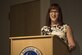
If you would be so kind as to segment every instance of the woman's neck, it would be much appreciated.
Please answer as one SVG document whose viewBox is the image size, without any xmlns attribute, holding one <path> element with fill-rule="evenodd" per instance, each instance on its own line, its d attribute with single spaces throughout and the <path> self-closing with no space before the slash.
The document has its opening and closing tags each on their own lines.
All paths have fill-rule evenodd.
<svg viewBox="0 0 82 55">
<path fill-rule="evenodd" d="M 58 26 L 60 24 L 57 22 L 51 22 L 51 26 Z"/>
</svg>

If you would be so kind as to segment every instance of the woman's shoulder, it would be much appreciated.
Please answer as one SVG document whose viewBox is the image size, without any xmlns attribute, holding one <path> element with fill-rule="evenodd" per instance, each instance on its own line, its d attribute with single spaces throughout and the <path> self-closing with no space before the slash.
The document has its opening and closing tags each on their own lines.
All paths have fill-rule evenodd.
<svg viewBox="0 0 82 55">
<path fill-rule="evenodd" d="M 68 24 L 63 24 L 63 27 L 66 32 L 67 30 L 71 29 L 71 26 Z"/>
<path fill-rule="evenodd" d="M 70 28 L 71 26 L 68 24 L 63 24 L 64 27 Z"/>
<path fill-rule="evenodd" d="M 66 28 L 70 27 L 70 25 L 65 23 L 64 25 L 63 23 L 63 27 L 67 27 Z"/>
<path fill-rule="evenodd" d="M 50 28 L 47 26 L 43 26 L 41 29 L 42 30 Z"/>
</svg>

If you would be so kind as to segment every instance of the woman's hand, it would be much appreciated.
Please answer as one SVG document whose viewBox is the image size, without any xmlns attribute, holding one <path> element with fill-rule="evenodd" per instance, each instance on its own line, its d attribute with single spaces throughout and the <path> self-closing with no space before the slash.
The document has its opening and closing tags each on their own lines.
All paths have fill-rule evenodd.
<svg viewBox="0 0 82 55">
<path fill-rule="evenodd" d="M 71 50 L 75 48 L 75 44 L 71 43 L 69 43 L 68 47 L 69 45 L 69 50 Z"/>
</svg>

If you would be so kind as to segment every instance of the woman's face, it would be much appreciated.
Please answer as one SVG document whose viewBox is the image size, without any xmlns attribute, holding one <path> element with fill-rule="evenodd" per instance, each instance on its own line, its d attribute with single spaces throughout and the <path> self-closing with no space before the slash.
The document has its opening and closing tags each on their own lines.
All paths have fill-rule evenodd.
<svg viewBox="0 0 82 55">
<path fill-rule="evenodd" d="M 51 9 L 49 14 L 50 16 L 51 21 L 55 21 L 53 22 L 57 21 L 59 14 L 58 10 L 54 9 Z"/>
</svg>

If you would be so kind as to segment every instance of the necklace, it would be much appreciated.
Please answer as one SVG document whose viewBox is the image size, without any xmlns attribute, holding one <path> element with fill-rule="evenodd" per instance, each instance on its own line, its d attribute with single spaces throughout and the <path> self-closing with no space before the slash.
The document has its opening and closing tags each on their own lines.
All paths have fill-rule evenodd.
<svg viewBox="0 0 82 55">
<path fill-rule="evenodd" d="M 58 27 L 60 25 L 58 24 L 53 24 L 55 25 L 51 25 L 51 27 Z"/>
</svg>

